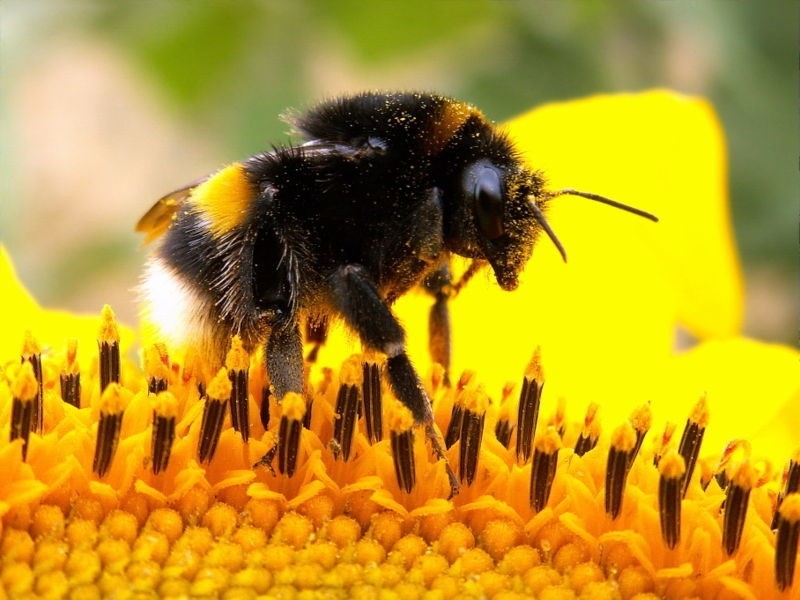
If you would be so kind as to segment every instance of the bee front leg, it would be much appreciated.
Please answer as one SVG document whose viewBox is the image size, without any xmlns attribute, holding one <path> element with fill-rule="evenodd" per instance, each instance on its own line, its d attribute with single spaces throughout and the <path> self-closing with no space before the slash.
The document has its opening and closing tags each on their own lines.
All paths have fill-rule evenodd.
<svg viewBox="0 0 800 600">
<path fill-rule="evenodd" d="M 445 460 L 450 487 L 450 498 L 459 492 L 459 482 L 446 456 L 442 435 L 435 426 L 431 404 L 422 384 L 406 353 L 404 330 L 381 297 L 375 284 L 363 268 L 357 265 L 347 265 L 338 269 L 331 278 L 330 285 L 331 296 L 338 311 L 367 347 L 380 351 L 387 355 L 386 370 L 389 382 L 396 396 L 411 412 L 416 423 L 424 425 L 426 435 L 437 458 Z"/>
</svg>

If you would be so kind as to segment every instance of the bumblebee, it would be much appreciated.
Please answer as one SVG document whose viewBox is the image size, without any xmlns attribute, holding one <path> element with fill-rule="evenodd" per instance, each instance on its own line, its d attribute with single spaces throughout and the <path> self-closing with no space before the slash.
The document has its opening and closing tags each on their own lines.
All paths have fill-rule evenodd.
<svg viewBox="0 0 800 600">
<path fill-rule="evenodd" d="M 566 259 L 565 251 L 543 215 L 547 202 L 558 195 L 579 195 L 655 220 L 655 216 L 603 197 L 570 189 L 547 191 L 541 174 L 526 167 L 509 139 L 471 104 L 431 93 L 365 93 L 327 100 L 305 112 L 291 115 L 287 119 L 303 142 L 258 154 L 162 197 L 138 223 L 137 229 L 159 243 L 145 269 L 142 286 L 147 315 L 168 342 L 198 346 L 212 364 L 221 364 L 232 335 L 238 334 L 249 351 L 264 344 L 267 373 L 276 399 L 290 392 L 303 393 L 302 327 L 308 341 L 323 344 L 328 320 L 341 318 L 366 347 L 386 354 L 386 377 L 397 398 L 410 409 L 416 422 L 423 425 L 436 457 L 445 458 L 441 435 L 434 425 L 431 403 L 406 352 L 405 332 L 392 312 L 392 303 L 415 286 L 423 286 L 435 299 L 430 318 L 430 348 L 434 360 L 448 366 L 450 341 L 447 301 L 477 270 L 488 264 L 502 289 L 513 290 L 541 232 L 546 234 Z M 462 279 L 453 282 L 448 262 L 453 254 L 473 259 Z M 448 464 L 452 494 L 458 491 L 458 482 Z"/>
</svg>

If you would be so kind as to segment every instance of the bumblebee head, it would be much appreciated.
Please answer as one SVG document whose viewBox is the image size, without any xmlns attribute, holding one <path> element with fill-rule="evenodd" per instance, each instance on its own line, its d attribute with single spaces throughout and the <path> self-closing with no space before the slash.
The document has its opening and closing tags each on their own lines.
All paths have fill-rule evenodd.
<svg viewBox="0 0 800 600">
<path fill-rule="evenodd" d="M 599 202 L 657 221 L 654 215 L 598 195 L 569 188 L 552 191 L 545 190 L 542 176 L 537 172 L 525 167 L 506 138 L 492 131 L 482 140 L 480 135 L 465 136 L 475 145 L 467 154 L 473 159 L 463 163 L 458 177 L 449 191 L 451 202 L 446 202 L 445 241 L 450 250 L 463 256 L 485 260 L 491 265 L 498 283 L 505 291 L 513 290 L 518 286 L 520 273 L 532 255 L 534 244 L 540 231 L 545 233 L 566 262 L 566 251 L 545 217 L 544 209 L 549 200 L 562 195 L 578 196 Z"/>
<path fill-rule="evenodd" d="M 517 288 L 519 274 L 531 256 L 537 232 L 537 212 L 543 217 L 535 204 L 535 198 L 541 189 L 541 180 L 538 175 L 513 163 L 499 164 L 485 157 L 468 165 L 462 176 L 462 192 L 465 206 L 471 217 L 471 223 L 467 222 L 469 231 L 460 232 L 473 240 L 477 257 L 489 261 L 498 283 L 505 291 Z"/>
</svg>

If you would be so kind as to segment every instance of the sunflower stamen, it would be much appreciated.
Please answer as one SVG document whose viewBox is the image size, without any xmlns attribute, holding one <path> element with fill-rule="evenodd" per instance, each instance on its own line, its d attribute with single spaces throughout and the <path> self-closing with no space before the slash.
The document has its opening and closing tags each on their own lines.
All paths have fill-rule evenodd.
<svg viewBox="0 0 800 600">
<path fill-rule="evenodd" d="M 792 585 L 800 538 L 800 494 L 795 492 L 786 495 L 779 509 L 775 557 L 775 575 L 778 588 L 782 591 L 788 588 Z"/>
<path fill-rule="evenodd" d="M 631 456 L 635 449 L 636 443 L 636 433 L 633 427 L 629 422 L 625 422 L 616 429 L 612 435 L 611 444 L 607 461 L 606 476 L 605 507 L 606 513 L 610 515 L 612 519 L 616 519 L 621 511 L 627 476 L 632 463 Z"/>
<path fill-rule="evenodd" d="M 120 336 L 117 322 L 113 311 L 109 305 L 104 305 L 101 314 L 101 323 L 98 336 L 99 356 L 100 388 L 101 394 L 111 382 L 120 383 Z"/>
<path fill-rule="evenodd" d="M 310 395 L 306 401 L 305 406 L 305 412 L 302 421 L 302 426 L 306 429 L 311 430 L 311 425 L 314 403 L 314 396 Z M 306 378 L 305 384 L 306 388 L 308 385 L 308 381 Z"/>
<path fill-rule="evenodd" d="M 462 373 L 456 385 L 456 391 L 460 392 L 470 386 L 475 382 L 477 378 L 477 372 L 471 369 L 465 369 Z"/>
<path fill-rule="evenodd" d="M 67 342 L 66 363 L 60 375 L 60 387 L 62 400 L 66 403 L 80 409 L 81 383 L 80 372 L 77 357 L 77 340 L 72 339 Z"/>
<path fill-rule="evenodd" d="M 507 382 L 503 388 L 501 396 L 500 407 L 500 411 L 495 428 L 495 435 L 497 439 L 505 448 L 509 448 L 512 434 L 514 430 L 514 426 L 511 421 L 509 413 L 511 408 L 511 404 L 509 400 L 515 386 L 514 382 Z"/>
<path fill-rule="evenodd" d="M 163 391 L 158 393 L 153 404 L 153 416 L 151 446 L 151 464 L 152 472 L 156 475 L 167 469 L 175 436 L 177 409 L 177 399 L 169 392 Z"/>
<path fill-rule="evenodd" d="M 518 462 L 524 464 L 530 459 L 533 448 L 533 438 L 536 427 L 540 405 L 540 400 L 544 384 L 544 378 L 541 363 L 541 349 L 537 347 L 524 375 L 519 401 L 517 425 L 517 436 L 516 453 Z"/>
<path fill-rule="evenodd" d="M 479 459 L 486 413 L 490 401 L 483 389 L 480 387 L 476 389 L 469 389 L 462 392 L 462 399 L 463 415 L 461 419 L 459 477 L 462 482 L 466 481 L 467 485 L 471 485 L 475 478 Z"/>
<path fill-rule="evenodd" d="M 225 369 L 221 368 L 217 375 L 212 379 L 207 388 L 198 444 L 198 458 L 201 463 L 209 463 L 213 458 L 219 438 L 221 433 L 228 401 L 231 395 L 232 387 L 228 374 Z"/>
<path fill-rule="evenodd" d="M 431 366 L 431 371 L 429 377 L 430 384 L 429 395 L 430 398 L 434 398 L 445 388 L 449 388 L 451 387 L 448 375 L 443 366 L 434 362 Z"/>
<path fill-rule="evenodd" d="M 226 366 L 231 384 L 230 407 L 231 423 L 235 431 L 239 432 L 246 443 L 249 439 L 249 356 L 243 346 L 241 338 L 237 335 L 232 338 L 231 347 L 226 357 Z"/>
<path fill-rule="evenodd" d="M 32 407 L 31 428 L 34 432 L 42 434 L 43 430 L 43 393 L 42 362 L 41 349 L 37 341 L 30 331 L 26 331 L 21 355 L 23 364 L 25 362 L 32 364 L 33 374 L 38 384 L 37 390 Z"/>
<path fill-rule="evenodd" d="M 359 396 L 359 377 L 361 369 L 355 360 L 351 359 L 342 364 L 340 371 L 340 386 L 338 391 L 335 409 L 333 438 L 331 446 L 334 454 L 334 458 L 338 459 L 340 455 L 345 462 L 349 460 L 351 452 L 353 437 L 355 431 L 358 416 Z"/>
<path fill-rule="evenodd" d="M 662 537 L 668 548 L 672 549 L 676 547 L 680 540 L 681 507 L 682 493 L 682 483 L 685 472 L 685 462 L 682 456 L 675 451 L 668 451 L 659 462 L 658 467 L 660 475 L 659 484 L 659 512 Z"/>
<path fill-rule="evenodd" d="M 307 411 L 306 402 L 302 395 L 294 392 L 288 392 L 281 401 L 281 408 L 282 414 L 279 427 L 278 454 L 278 468 L 281 473 L 291 477 L 296 469 L 303 424 Z"/>
<path fill-rule="evenodd" d="M 717 465 L 714 472 L 714 478 L 721 489 L 727 489 L 731 480 L 731 475 L 735 473 L 744 460 L 749 460 L 752 450 L 750 443 L 746 440 L 738 439 L 731 441 L 727 444 Z M 724 504 L 721 508 L 724 508 Z"/>
<path fill-rule="evenodd" d="M 193 377 L 196 383 L 196 388 L 201 399 L 206 395 L 206 387 L 210 377 L 207 370 L 208 366 L 201 358 L 197 351 L 194 347 L 190 347 L 187 351 L 184 361 L 181 377 L 182 382 L 188 385 Z"/>
<path fill-rule="evenodd" d="M 132 396 L 131 392 L 124 388 L 119 383 L 111 381 L 103 391 L 100 401 L 100 414 L 98 423 L 94 457 L 92 470 L 101 478 L 107 474 L 113 461 L 119 442 L 124 412 Z"/>
<path fill-rule="evenodd" d="M 714 481 L 714 468 L 713 461 L 707 457 L 698 461 L 699 473 L 699 482 L 702 490 L 705 492 L 710 484 L 713 479 Z"/>
<path fill-rule="evenodd" d="M 636 443 L 630 457 L 630 463 L 634 461 L 640 450 L 647 433 L 651 427 L 652 419 L 652 414 L 649 402 L 635 410 L 631 415 L 629 420 L 635 431 L 636 435 Z"/>
<path fill-rule="evenodd" d="M 661 459 L 668 451 L 672 442 L 676 428 L 676 424 L 672 422 L 667 422 L 664 430 L 661 436 L 655 440 L 655 444 L 653 456 L 653 462 L 654 466 L 658 467 Z M 685 460 L 684 462 L 684 470 L 685 468 Z"/>
<path fill-rule="evenodd" d="M 411 492 L 415 484 L 414 434 L 413 429 L 414 421 L 411 411 L 397 400 L 393 400 L 388 405 L 387 422 L 390 432 L 390 444 L 398 486 L 407 493 Z"/>
<path fill-rule="evenodd" d="M 464 413 L 464 408 L 462 404 L 462 396 L 464 393 L 463 391 L 458 393 L 452 407 L 450 419 L 444 438 L 446 448 L 448 449 L 454 445 L 460 438 L 462 430 L 462 424 Z"/>
<path fill-rule="evenodd" d="M 785 497 L 792 493 L 800 492 L 800 449 L 798 449 L 791 458 L 783 474 L 782 480 L 783 482 L 783 488 L 778 496 L 771 526 L 772 530 L 777 529 L 779 512 L 782 503 Z"/>
<path fill-rule="evenodd" d="M 156 395 L 167 390 L 169 383 L 169 358 L 165 346 L 161 343 L 152 345 L 145 350 L 144 359 L 145 372 L 148 383 L 148 393 Z"/>
<path fill-rule="evenodd" d="M 23 442 L 22 449 L 22 459 L 26 461 L 30 433 L 33 428 L 34 410 L 40 386 L 36 379 L 33 364 L 25 361 L 12 385 L 12 410 L 10 426 L 10 441 L 21 438 Z"/>
<path fill-rule="evenodd" d="M 686 471 L 683 483 L 683 496 L 685 497 L 696 463 L 709 417 L 706 397 L 704 394 L 695 405 L 688 419 L 681 438 L 678 451 L 684 459 L 686 467 Z"/>
<path fill-rule="evenodd" d="M 574 451 L 576 455 L 582 456 L 595 447 L 599 439 L 601 430 L 600 425 L 600 421 L 598 417 L 599 405 L 595 403 L 591 403 L 588 407 L 581 433 L 578 438 L 575 445 Z"/>
<path fill-rule="evenodd" d="M 306 334 L 305 339 L 306 343 L 310 343 L 314 345 L 305 358 L 305 361 L 309 363 L 316 363 L 320 349 L 326 341 L 328 328 L 328 321 L 325 317 L 318 320 L 309 320 L 306 325 Z"/>
<path fill-rule="evenodd" d="M 270 416 L 270 402 L 272 395 L 269 384 L 262 386 L 261 393 L 261 403 L 259 407 L 259 418 L 262 425 L 265 430 L 269 430 Z"/>
<path fill-rule="evenodd" d="M 756 470 L 751 465 L 749 460 L 744 460 L 731 478 L 726 492 L 725 509 L 722 541 L 726 552 L 730 557 L 738 549 L 744 527 L 751 490 L 755 487 L 758 477 Z"/>
<path fill-rule="evenodd" d="M 463 418 L 463 407 L 461 404 L 461 393 L 470 386 L 475 377 L 475 372 L 471 370 L 465 370 L 460 377 L 456 387 L 456 397 L 451 411 L 451 415 L 447 430 L 444 436 L 445 445 L 448 449 L 458 441 L 461 433 L 461 422 Z"/>
<path fill-rule="evenodd" d="M 541 511 L 547 505 L 556 473 L 558 461 L 558 452 L 562 446 L 561 437 L 555 427 L 549 425 L 544 432 L 536 438 L 531 471 L 530 496 L 530 505 L 535 512 Z"/>
<path fill-rule="evenodd" d="M 566 430 L 566 399 L 562 396 L 557 399 L 556 409 L 547 422 L 548 427 L 554 427 L 562 439 Z"/>
</svg>

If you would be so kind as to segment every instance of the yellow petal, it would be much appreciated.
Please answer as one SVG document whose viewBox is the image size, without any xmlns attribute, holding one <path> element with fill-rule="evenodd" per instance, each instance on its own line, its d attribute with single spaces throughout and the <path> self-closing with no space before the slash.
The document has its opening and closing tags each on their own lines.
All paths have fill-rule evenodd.
<svg viewBox="0 0 800 600">
<path fill-rule="evenodd" d="M 660 381 L 665 363 L 672 353 L 678 324 L 700 337 L 725 337 L 738 332 L 742 313 L 741 282 L 727 214 L 723 139 L 713 112 L 705 102 L 665 92 L 651 92 L 637 95 L 604 96 L 539 108 L 508 123 L 508 130 L 532 166 L 543 171 L 551 189 L 570 187 L 602 194 L 656 213 L 661 219 L 658 224 L 579 198 L 563 197 L 553 200 L 548 212 L 551 224 L 568 250 L 569 262 L 563 265 L 553 245 L 542 235 L 516 292 L 506 293 L 498 288 L 490 272 L 477 276 L 452 304 L 455 376 L 465 367 L 474 368 L 495 394 L 506 379 L 517 380 L 536 345 L 542 345 L 547 382 L 545 401 L 567 396 L 571 408 L 581 411 L 591 399 L 612 407 L 609 418 L 625 415 L 643 400 L 652 381 Z M 406 296 L 396 306 L 411 333 L 412 354 L 420 364 L 426 364 L 425 321 L 430 300 L 420 296 Z"/>
<path fill-rule="evenodd" d="M 4 335 L 0 337 L 0 355 L 4 358 L 18 355 L 26 328 L 30 327 L 30 319 L 39 309 L 37 303 L 19 282 L 13 265 L 5 247 L 0 244 L 0 290 L 2 290 L 2 300 L 0 304 L 2 308 L 2 315 L 0 319 L 4 329 Z"/>
<path fill-rule="evenodd" d="M 706 393 L 709 407 L 709 423 L 703 441 L 704 453 L 719 454 L 731 439 L 748 439 L 752 444 L 754 456 L 770 458 L 779 469 L 800 443 L 798 436 L 800 429 L 800 353 L 785 346 L 764 343 L 744 338 L 704 342 L 673 360 L 667 376 L 653 391 L 659 396 L 653 400 L 653 414 L 688 415 L 691 406 L 701 394 Z M 654 425 L 654 430 L 659 432 L 659 425 Z"/>
<path fill-rule="evenodd" d="M 552 188 L 570 187 L 598 193 L 657 213 L 661 222 L 655 227 L 627 222 L 627 216 L 603 207 L 589 207 L 583 199 L 560 198 L 552 203 L 553 225 L 570 252 L 593 254 L 597 268 L 608 271 L 620 261 L 627 261 L 635 286 L 637 272 L 656 271 L 670 279 L 676 320 L 700 338 L 729 336 L 739 332 L 742 316 L 742 286 L 729 215 L 726 160 L 723 134 L 713 108 L 705 101 L 665 91 L 655 91 L 639 94 L 602 96 L 540 107 L 508 123 L 509 131 L 532 166 L 543 170 Z"/>
<path fill-rule="evenodd" d="M 98 329 L 101 321 L 99 315 L 81 316 L 66 311 L 41 308 L 19 280 L 10 258 L 4 246 L 0 245 L 0 287 L 2 291 L 0 323 L 4 336 L 0 336 L 0 356 L 7 358 L 19 355 L 26 330 L 30 330 L 37 341 L 45 352 L 50 349 L 63 353 L 67 339 L 78 339 L 78 355 L 82 368 L 87 368 L 96 354 Z M 121 346 L 123 352 L 133 344 L 134 334 L 130 328 L 120 326 Z"/>
</svg>

